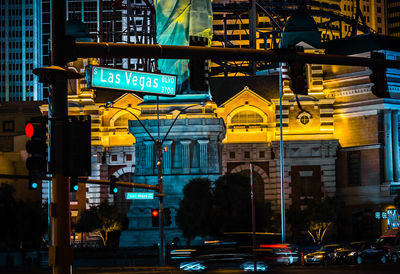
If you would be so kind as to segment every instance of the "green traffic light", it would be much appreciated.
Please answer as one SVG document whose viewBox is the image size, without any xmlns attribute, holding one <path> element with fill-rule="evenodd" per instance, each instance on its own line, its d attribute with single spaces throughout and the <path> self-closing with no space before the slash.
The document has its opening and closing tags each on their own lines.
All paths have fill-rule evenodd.
<svg viewBox="0 0 400 274">
<path fill-rule="evenodd" d="M 77 191 L 79 187 L 77 186 L 79 185 L 74 185 L 73 187 L 74 191 Z"/>
<path fill-rule="evenodd" d="M 32 190 L 33 189 L 37 189 L 38 185 L 36 182 L 35 182 L 31 183 Z"/>
<path fill-rule="evenodd" d="M 113 193 L 116 194 L 118 191 L 117 187 L 114 187 L 113 189 Z"/>
</svg>

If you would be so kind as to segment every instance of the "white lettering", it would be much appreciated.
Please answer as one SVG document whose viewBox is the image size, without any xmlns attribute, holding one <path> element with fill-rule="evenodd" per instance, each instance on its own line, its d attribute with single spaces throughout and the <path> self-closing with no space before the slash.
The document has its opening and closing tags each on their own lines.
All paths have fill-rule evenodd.
<svg viewBox="0 0 400 274">
<path fill-rule="evenodd" d="M 144 87 L 145 82 L 144 84 L 145 81 L 145 78 L 144 77 L 140 77 L 139 79 L 139 83 L 142 91 Z"/>
<path fill-rule="evenodd" d="M 130 73 L 129 71 L 129 75 L 128 77 L 128 72 L 125 72 L 126 82 L 127 85 L 129 85 L 130 79 L 132 75 L 131 71 Z"/>
<path fill-rule="evenodd" d="M 158 80 L 156 77 L 153 81 L 153 88 L 157 88 L 158 86 Z"/>
<path fill-rule="evenodd" d="M 113 83 L 113 74 L 111 73 L 109 73 L 108 81 L 109 83 Z"/>
<path fill-rule="evenodd" d="M 151 78 L 147 78 L 146 83 L 146 87 L 151 87 Z"/>
<path fill-rule="evenodd" d="M 114 83 L 119 84 L 120 82 L 120 74 L 116 74 L 116 82 Z"/>
<path fill-rule="evenodd" d="M 107 81 L 103 79 L 103 69 L 100 69 L 100 81 L 103 82 L 107 82 Z"/>
<path fill-rule="evenodd" d="M 134 76 L 132 82 L 132 83 L 135 87 L 137 84 L 137 76 Z"/>
</svg>

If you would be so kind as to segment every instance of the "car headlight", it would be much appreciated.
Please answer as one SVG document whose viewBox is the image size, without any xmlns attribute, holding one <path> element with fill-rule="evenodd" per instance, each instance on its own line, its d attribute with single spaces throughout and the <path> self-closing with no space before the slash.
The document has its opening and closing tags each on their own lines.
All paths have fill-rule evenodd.
<svg viewBox="0 0 400 274">
<path fill-rule="evenodd" d="M 316 255 L 315 258 L 319 259 L 323 258 L 323 255 Z"/>
<path fill-rule="evenodd" d="M 200 262 L 184 262 L 180 263 L 180 270 L 187 271 L 202 271 L 206 269 L 206 267 Z"/>
<path fill-rule="evenodd" d="M 354 256 L 355 254 L 355 252 L 351 252 L 347 255 L 350 256 Z"/>
</svg>

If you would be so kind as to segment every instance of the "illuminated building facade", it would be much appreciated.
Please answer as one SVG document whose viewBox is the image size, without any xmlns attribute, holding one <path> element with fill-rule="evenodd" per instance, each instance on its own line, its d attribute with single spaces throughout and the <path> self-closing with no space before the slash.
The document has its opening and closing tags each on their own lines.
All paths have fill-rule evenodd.
<svg viewBox="0 0 400 274">
<path fill-rule="evenodd" d="M 349 220 L 354 220 L 354 226 L 345 229 L 349 234 L 370 236 L 377 231 L 374 216 L 375 211 L 383 212 L 392 203 L 394 191 L 398 184 L 398 142 L 396 138 L 398 102 L 392 99 L 378 99 L 370 93 L 369 69 L 352 69 L 335 66 L 308 65 L 309 97 L 301 97 L 302 111 L 296 104 L 287 82 L 283 82 L 283 131 L 285 166 L 285 198 L 287 207 L 300 206 L 304 197 L 342 196 L 349 207 Z M 192 178 L 205 175 L 213 179 L 227 172 L 248 172 L 249 162 L 253 163 L 257 200 L 270 201 L 275 212 L 280 211 L 279 153 L 279 100 L 277 75 L 248 78 L 211 79 L 211 98 L 190 96 L 183 100 L 172 103 L 160 102 L 161 137 L 181 109 L 193 104 L 201 104 L 181 115 L 165 144 L 164 165 L 166 192 L 170 195 L 166 200 L 166 206 L 171 208 L 173 224 L 167 230 L 167 242 L 179 234 L 174 221 L 183 185 Z M 115 109 L 106 109 L 100 106 L 111 100 L 115 106 L 125 108 L 141 118 L 154 136 L 158 134 L 158 127 L 155 102 L 143 100 L 140 96 L 112 91 L 96 91 L 87 88 L 84 80 L 70 81 L 69 89 L 69 115 L 91 114 L 92 121 L 92 179 L 107 179 L 112 175 L 116 176 L 119 180 L 152 183 L 156 180 L 154 143 L 148 138 L 131 113 Z M 107 199 L 118 204 L 130 217 L 129 231 L 147 231 L 143 234 L 126 232 L 122 239 L 128 245 L 151 245 L 158 240 L 157 228 L 151 228 L 150 209 L 157 206 L 157 202 L 132 202 L 125 200 L 124 192 L 133 190 L 120 188 L 118 195 L 110 195 L 107 186 L 88 184 L 73 195 L 71 204 L 72 216 L 76 216 L 78 211 Z M 224 23 L 219 12 L 214 13 L 214 33 L 227 32 L 236 47 L 248 47 L 248 19 L 242 18 L 239 25 L 233 18 Z M 77 18 L 89 24 L 89 30 L 96 40 L 100 41 L 96 33 L 99 19 L 97 1 L 68 1 L 69 19 Z M 344 37 L 349 30 L 344 24 L 341 31 L 322 32 L 323 40 Z M 399 74 L 390 70 L 389 91 L 398 92 Z M 376 22 L 374 29 L 378 31 L 378 17 L 373 17 L 372 3 L 379 1 L 362 1 L 370 15 L 370 22 Z M 325 50 L 310 41 L 302 41 L 307 51 L 324 54 Z M 258 29 L 269 29 L 270 17 L 258 15 Z M 257 48 L 272 48 L 273 41 L 257 37 Z M 84 74 L 84 67 L 95 60 L 80 60 L 74 66 L 76 70 Z M 340 1 L 341 11 L 350 14 L 353 1 Z M 387 52 L 388 58 L 396 59 L 400 55 L 395 52 Z M 114 22 L 103 18 L 108 28 Z M 214 46 L 223 46 L 215 38 Z M 116 59 L 116 65 L 123 65 L 123 61 Z M 211 99 L 210 105 L 200 106 Z M 45 186 L 43 192 L 46 200 L 47 190 Z M 106 64 L 113 64 L 114 60 L 107 60 Z M 329 9 L 340 10 L 332 5 Z M 136 239 L 147 239 L 143 243 Z M 46 114 L 45 105 L 41 111 Z M 106 17 L 113 16 L 108 11 Z M 138 66 L 132 68 L 143 69 Z"/>
<path fill-rule="evenodd" d="M 386 10 L 387 30 L 387 34 L 392 36 L 399 37 L 400 37 L 400 5 L 399 1 L 393 0 L 386 0 Z"/>
</svg>

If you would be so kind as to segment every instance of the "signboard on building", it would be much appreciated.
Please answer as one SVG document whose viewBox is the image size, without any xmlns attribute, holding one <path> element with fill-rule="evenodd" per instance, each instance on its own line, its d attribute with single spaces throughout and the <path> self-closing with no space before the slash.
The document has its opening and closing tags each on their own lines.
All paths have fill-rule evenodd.
<svg viewBox="0 0 400 274">
<path fill-rule="evenodd" d="M 150 192 L 126 192 L 125 194 L 125 198 L 129 200 L 134 200 L 153 199 L 154 197 L 154 193 Z"/>
<path fill-rule="evenodd" d="M 121 69 L 117 69 L 105 67 L 95 66 L 86 66 L 86 74 L 87 84 L 89 88 L 102 88 L 120 90 L 131 92 L 137 92 L 161 96 L 166 96 L 173 97 L 176 93 L 176 75 L 162 74 L 151 73 Z"/>
</svg>

